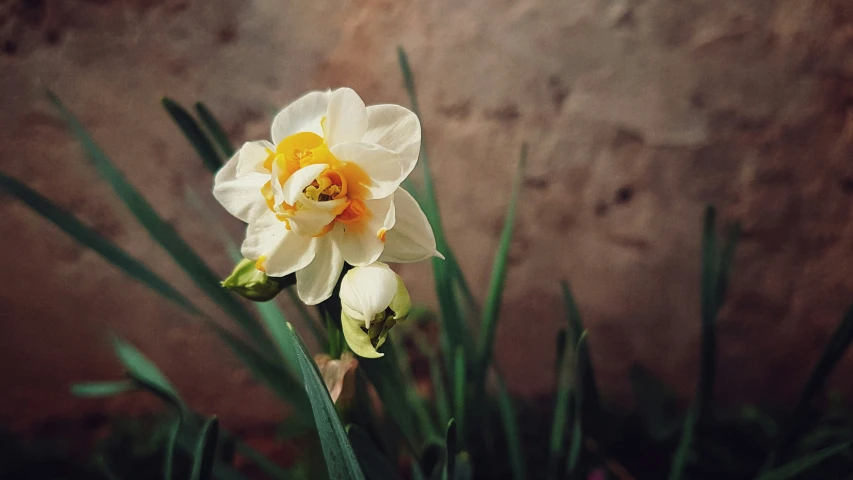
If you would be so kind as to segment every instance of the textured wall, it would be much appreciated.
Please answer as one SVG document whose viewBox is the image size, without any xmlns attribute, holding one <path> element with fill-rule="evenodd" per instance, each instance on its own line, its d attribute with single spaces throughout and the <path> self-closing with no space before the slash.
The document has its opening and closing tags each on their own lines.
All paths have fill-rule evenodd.
<svg viewBox="0 0 853 480">
<path fill-rule="evenodd" d="M 794 395 L 853 293 L 853 211 L 853 122 L 847 120 L 853 104 L 853 5 L 844 0 L 656 0 L 379 1 L 136 1 L 32 0 L 0 4 L 0 168 L 38 189 L 153 266 L 192 296 L 196 291 L 97 178 L 42 97 L 39 89 L 48 85 L 76 112 L 132 181 L 222 275 L 231 268 L 214 237 L 185 199 L 186 186 L 207 192 L 211 179 L 156 102 L 164 94 L 186 103 L 204 99 L 237 140 L 266 138 L 271 111 L 310 89 L 347 85 L 359 91 L 367 103 L 406 103 L 394 55 L 397 43 L 408 49 L 419 85 L 426 133 L 449 237 L 477 293 L 484 294 L 521 141 L 531 144 L 498 343 L 498 358 L 513 391 L 533 396 L 551 389 L 554 334 L 562 323 L 557 280 L 570 278 L 591 332 L 590 343 L 603 390 L 615 401 L 628 398 L 626 371 L 633 361 L 643 362 L 686 395 L 692 389 L 698 346 L 698 269 L 700 219 L 704 203 L 715 202 L 724 220 L 742 219 L 744 230 L 732 295 L 720 323 L 720 395 L 731 401 L 787 402 Z M 0 270 L 5 278 L 0 293 L 0 382 L 8 392 L 0 404 L 0 421 L 18 423 L 50 413 L 66 415 L 104 405 L 70 399 L 65 386 L 72 380 L 112 377 L 120 373 L 103 339 L 106 326 L 129 338 L 156 360 L 200 410 L 258 423 L 278 413 L 274 403 L 202 328 L 8 197 L 0 197 Z M 434 302 L 427 265 L 401 268 L 418 300 Z M 118 410 L 145 408 L 121 398 L 106 405 Z M 220 384 L 196 378 L 213 373 Z M 852 373 L 848 361 L 838 376 Z"/>
</svg>

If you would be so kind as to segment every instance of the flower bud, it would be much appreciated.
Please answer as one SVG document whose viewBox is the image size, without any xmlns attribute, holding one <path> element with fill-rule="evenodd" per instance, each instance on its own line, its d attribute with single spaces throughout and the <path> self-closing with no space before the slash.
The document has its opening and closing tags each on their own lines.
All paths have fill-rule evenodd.
<svg viewBox="0 0 853 480">
<path fill-rule="evenodd" d="M 244 258 L 237 265 L 230 276 L 221 282 L 222 286 L 231 290 L 252 301 L 263 302 L 271 300 L 273 298 L 292 282 L 288 282 L 292 278 L 286 277 L 278 278 L 274 277 L 270 277 L 256 267 L 256 261 Z"/>
<path fill-rule="evenodd" d="M 377 262 L 367 266 L 356 267 L 346 273 L 341 284 L 340 296 L 342 310 L 341 319 L 343 332 L 349 346 L 356 355 L 368 358 L 377 358 L 384 355 L 376 350 L 386 341 L 389 330 L 398 322 L 404 321 L 410 312 L 412 304 L 410 296 L 401 278 L 384 263 Z"/>
</svg>

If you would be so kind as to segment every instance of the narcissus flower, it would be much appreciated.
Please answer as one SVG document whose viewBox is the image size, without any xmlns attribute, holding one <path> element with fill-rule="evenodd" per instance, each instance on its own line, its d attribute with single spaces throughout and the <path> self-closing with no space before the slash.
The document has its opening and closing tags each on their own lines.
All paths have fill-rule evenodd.
<svg viewBox="0 0 853 480">
<path fill-rule="evenodd" d="M 298 296 L 307 304 L 316 304 L 329 297 L 346 262 L 354 266 L 366 266 L 380 259 L 395 262 L 414 262 L 441 255 L 436 251 L 434 235 L 425 216 L 411 195 L 399 187 L 415 166 L 420 148 L 420 125 L 416 115 L 399 105 L 379 105 L 366 107 L 354 90 L 344 88 L 333 91 L 312 92 L 295 101 L 276 116 L 272 125 L 272 142 L 261 141 L 245 143 L 215 177 L 214 195 L 231 214 L 248 223 L 247 235 L 242 247 L 243 256 L 255 261 L 257 268 L 271 277 L 283 277 L 296 271 Z"/>
<path fill-rule="evenodd" d="M 353 352 L 360 356 L 368 358 L 377 358 L 384 355 L 376 350 L 387 340 L 388 331 L 398 322 L 405 321 L 411 309 L 412 302 L 403 280 L 384 263 L 377 262 L 367 266 L 353 268 L 345 274 L 341 284 L 340 295 L 342 311 L 341 316 L 342 328 L 346 341 Z"/>
</svg>

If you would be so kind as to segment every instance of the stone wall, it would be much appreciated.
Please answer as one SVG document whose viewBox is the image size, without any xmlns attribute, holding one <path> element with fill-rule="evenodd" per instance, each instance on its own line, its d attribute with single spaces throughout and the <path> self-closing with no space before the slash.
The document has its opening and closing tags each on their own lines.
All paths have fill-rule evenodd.
<svg viewBox="0 0 853 480">
<path fill-rule="evenodd" d="M 418 83 L 426 134 L 449 238 L 478 296 L 484 295 L 521 143 L 531 144 L 496 351 L 513 392 L 533 397 L 552 389 L 554 332 L 562 325 L 558 280 L 570 279 L 590 330 L 590 342 L 601 387 L 612 401 L 630 402 L 626 372 L 633 361 L 645 364 L 685 396 L 693 389 L 697 361 L 699 314 L 699 232 L 704 204 L 715 203 L 724 221 L 741 219 L 744 230 L 731 297 L 720 321 L 720 397 L 730 402 L 790 403 L 853 294 L 853 161 L 853 59 L 853 4 L 844 0 L 647 0 L 353 1 L 15 0 L 0 5 L 0 169 L 41 191 L 171 279 L 188 295 L 200 294 L 137 224 L 87 163 L 43 97 L 42 89 L 49 86 L 75 111 L 129 178 L 218 271 L 225 275 L 231 266 L 205 221 L 187 201 L 187 188 L 207 194 L 212 180 L 157 102 L 165 94 L 184 103 L 205 100 L 237 141 L 266 138 L 272 112 L 308 90 L 346 85 L 355 88 L 368 103 L 407 103 L 396 62 L 396 45 L 407 47 Z M 5 280 L 0 291 L 0 381 L 7 393 L 0 405 L 0 420 L 17 426 L 49 414 L 67 416 L 90 410 L 143 411 L 150 405 L 133 397 L 100 402 L 74 400 L 66 391 L 70 381 L 114 377 L 120 373 L 104 338 L 110 328 L 131 340 L 158 362 L 198 409 L 246 423 L 264 422 L 281 412 L 204 328 L 5 195 L 0 198 L 0 268 Z M 434 304 L 428 264 L 400 268 L 417 300 Z M 845 362 L 834 385 L 848 389 L 853 362 Z"/>
</svg>

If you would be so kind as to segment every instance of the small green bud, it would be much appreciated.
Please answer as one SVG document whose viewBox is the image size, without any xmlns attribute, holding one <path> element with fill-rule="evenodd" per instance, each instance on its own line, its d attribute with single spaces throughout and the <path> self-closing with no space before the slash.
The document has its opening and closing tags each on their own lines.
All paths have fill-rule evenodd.
<svg viewBox="0 0 853 480">
<path fill-rule="evenodd" d="M 270 277 L 256 267 L 256 261 L 245 258 L 238 263 L 230 276 L 221 282 L 222 286 L 231 290 L 252 301 L 263 302 L 271 300 L 286 287 L 293 283 L 291 276 L 279 278 L 277 277 Z"/>
</svg>

